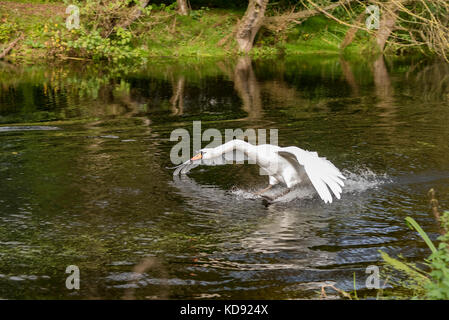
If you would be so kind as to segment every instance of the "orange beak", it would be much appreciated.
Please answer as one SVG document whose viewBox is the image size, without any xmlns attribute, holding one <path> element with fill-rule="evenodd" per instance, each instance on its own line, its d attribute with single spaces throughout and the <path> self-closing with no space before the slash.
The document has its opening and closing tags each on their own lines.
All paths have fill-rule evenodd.
<svg viewBox="0 0 449 320">
<path fill-rule="evenodd" d="M 202 159 L 202 154 L 200 153 L 196 155 L 192 158 L 191 157 L 191 161 L 198 160 Z"/>
</svg>

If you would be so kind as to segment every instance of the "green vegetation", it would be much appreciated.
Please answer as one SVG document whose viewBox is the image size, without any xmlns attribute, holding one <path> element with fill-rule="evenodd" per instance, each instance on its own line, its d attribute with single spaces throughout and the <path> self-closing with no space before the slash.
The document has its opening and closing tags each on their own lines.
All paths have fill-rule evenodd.
<svg viewBox="0 0 449 320">
<path fill-rule="evenodd" d="M 117 0 L 105 2 L 99 0 L 53 1 L 34 0 L 30 1 L 8 1 L 0 3 L 0 57 L 8 55 L 8 60 L 32 63 L 43 60 L 58 61 L 70 59 L 121 62 L 143 64 L 153 57 L 214 57 L 233 56 L 247 52 L 254 56 L 323 54 L 338 55 L 343 54 L 373 56 L 384 50 L 386 43 L 390 54 L 403 54 L 414 53 L 438 55 L 447 58 L 448 30 L 444 23 L 448 8 L 441 0 L 430 5 L 427 0 L 420 0 L 412 7 L 397 7 L 394 2 L 375 2 L 386 12 L 392 12 L 389 23 L 398 25 L 397 31 L 388 31 L 386 39 L 379 39 L 382 30 L 375 32 L 366 28 L 364 23 L 366 3 L 358 1 L 351 2 L 349 8 L 328 0 L 324 0 L 316 3 L 311 0 L 300 2 L 289 0 L 265 3 L 265 9 L 258 25 L 248 26 L 255 32 L 255 40 L 250 39 L 249 49 L 242 50 L 241 27 L 253 1 L 246 7 L 245 3 L 234 1 L 227 2 L 219 1 L 213 3 L 200 0 L 191 1 L 192 9 L 183 14 L 178 7 L 179 1 L 163 1 Z M 79 9 L 79 28 L 69 30 L 66 26 L 66 21 L 72 13 L 65 12 L 68 5 L 76 5 Z M 25 38 L 13 46 L 15 50 L 7 49 L 14 39 L 18 39 L 21 33 Z M 419 14 L 412 14 L 416 9 Z"/>
<path fill-rule="evenodd" d="M 217 46 L 218 42 L 230 31 L 237 20 L 238 14 L 221 10 L 215 10 L 201 9 L 192 11 L 189 16 L 180 16 L 176 14 L 175 6 L 155 5 L 149 5 L 144 11 L 141 20 L 128 29 L 114 25 L 110 22 L 127 13 L 125 9 L 127 4 L 123 2 L 121 7 L 114 6 L 117 2 L 112 2 L 106 7 L 100 8 L 99 1 L 86 1 L 85 5 L 78 3 L 80 10 L 80 28 L 69 31 L 65 25 L 64 5 L 60 7 L 59 14 L 49 16 L 37 10 L 33 11 L 16 11 L 0 6 L 0 15 L 3 22 L 0 28 L 0 42 L 6 45 L 16 37 L 19 32 L 23 32 L 26 36 L 25 40 L 16 47 L 8 59 L 15 61 L 34 62 L 38 59 L 52 60 L 83 59 L 93 60 L 128 61 L 139 64 L 146 62 L 149 57 L 222 56 L 229 55 L 233 52 L 229 48 Z M 102 14 L 96 14 L 101 10 Z"/>
<path fill-rule="evenodd" d="M 430 266 L 432 271 L 430 272 L 430 276 L 432 280 L 426 287 L 427 293 L 427 297 L 431 299 L 440 299 L 449 300 L 449 246 L 448 248 L 449 233 L 447 233 L 442 236 L 438 239 L 441 241 L 439 245 L 438 250 L 431 255 L 429 259 L 431 262 Z M 449 212 L 445 212 L 443 216 L 445 225 L 449 227 Z"/>
<path fill-rule="evenodd" d="M 143 64 L 155 57 L 173 57 L 177 58 L 196 57 L 217 57 L 234 56 L 240 53 L 235 38 L 236 26 L 244 13 L 244 8 L 233 2 L 212 8 L 207 7 L 200 1 L 192 3 L 193 9 L 185 16 L 178 14 L 177 2 L 151 2 L 132 23 L 128 22 L 133 13 L 132 9 L 139 6 L 139 0 L 111 1 L 104 4 L 98 0 L 58 1 L 36 1 L 28 2 L 7 1 L 0 5 L 0 50 L 23 33 L 25 37 L 15 47 L 8 56 L 9 61 L 32 63 L 43 60 L 50 61 L 83 60 L 122 62 L 129 62 L 135 65 Z M 291 23 L 281 29 L 263 26 L 256 37 L 251 55 L 256 56 L 291 55 L 311 55 L 315 54 L 334 55 L 341 54 L 340 45 L 345 37 L 349 27 L 323 15 L 317 15 L 304 20 L 301 24 Z M 359 31 L 349 46 L 344 50 L 345 54 L 358 55 L 362 52 L 370 55 L 374 54 L 371 45 L 370 35 L 364 31 Z M 68 4 L 76 4 L 80 10 L 80 29 L 67 30 L 65 23 L 69 14 L 64 12 Z M 279 5 L 275 3 L 268 5 L 267 16 L 276 15 L 279 10 L 288 8 L 292 4 L 288 1 L 282 1 Z M 343 20 L 346 14 L 344 10 L 337 8 L 334 13 Z"/>
<path fill-rule="evenodd" d="M 449 299 L 449 248 L 448 244 L 449 236 L 449 212 L 445 211 L 441 217 L 441 225 L 443 230 L 445 230 L 444 234 L 438 238 L 440 242 L 437 249 L 428 236 L 413 218 L 407 216 L 406 221 L 410 228 L 415 229 L 420 235 L 428 246 L 432 253 L 427 260 L 422 263 L 423 267 L 418 267 L 414 264 L 402 258 L 396 259 L 391 257 L 384 252 L 380 252 L 390 272 L 399 272 L 402 276 L 401 285 L 409 291 L 414 299 L 440 299 L 445 300 Z M 430 268 L 430 272 L 425 270 Z M 409 296 L 404 298 L 410 298 Z"/>
<path fill-rule="evenodd" d="M 316 53 L 321 54 L 340 54 L 340 45 L 344 38 L 349 28 L 323 16 L 317 16 L 309 19 L 300 26 L 296 26 L 290 29 L 287 35 L 287 40 L 285 44 L 285 54 L 312 54 Z M 365 51 L 370 51 L 370 45 L 369 38 L 367 34 L 360 33 L 357 37 L 356 41 L 349 46 L 344 51 L 345 55 L 351 55 Z"/>
</svg>

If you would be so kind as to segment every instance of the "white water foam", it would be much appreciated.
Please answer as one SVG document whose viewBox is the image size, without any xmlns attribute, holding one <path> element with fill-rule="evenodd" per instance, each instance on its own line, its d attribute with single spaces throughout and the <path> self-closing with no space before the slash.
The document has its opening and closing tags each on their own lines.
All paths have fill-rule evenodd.
<svg viewBox="0 0 449 320">
<path fill-rule="evenodd" d="M 360 167 L 359 168 L 355 168 L 354 173 L 346 169 L 342 172 L 346 178 L 345 182 L 345 186 L 343 188 L 343 193 L 347 193 L 362 192 L 366 190 L 376 188 L 383 184 L 392 182 L 392 179 L 385 173 L 381 174 L 373 172 L 370 168 Z"/>
</svg>

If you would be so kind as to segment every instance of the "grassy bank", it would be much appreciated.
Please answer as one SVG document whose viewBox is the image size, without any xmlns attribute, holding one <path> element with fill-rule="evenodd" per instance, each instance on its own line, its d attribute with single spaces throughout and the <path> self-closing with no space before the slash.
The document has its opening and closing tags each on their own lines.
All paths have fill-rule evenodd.
<svg viewBox="0 0 449 320">
<path fill-rule="evenodd" d="M 81 8 L 80 29 L 67 30 L 64 22 L 68 16 L 65 12 L 66 6 L 60 2 L 43 3 L 36 1 L 30 2 L 0 1 L 0 49 L 4 48 L 21 34 L 24 36 L 6 58 L 13 62 L 23 62 L 31 64 L 43 61 L 88 60 L 107 60 L 115 62 L 128 60 L 134 63 L 145 63 L 153 57 L 219 57 L 239 55 L 233 34 L 237 22 L 244 12 L 233 9 L 214 9 L 202 8 L 191 12 L 189 16 L 179 16 L 174 7 L 152 5 L 129 29 L 114 29 L 114 33 L 105 38 L 104 33 L 108 26 L 102 21 L 93 22 L 87 11 L 93 8 Z M 348 28 L 322 16 L 317 16 L 309 19 L 299 25 L 294 25 L 281 35 L 262 29 L 255 40 L 255 46 L 251 54 L 255 56 L 319 54 L 326 55 L 337 55 L 342 54 L 339 47 Z M 345 54 L 356 55 L 362 52 L 370 52 L 368 35 L 359 32 L 351 45 L 345 49 Z"/>
</svg>

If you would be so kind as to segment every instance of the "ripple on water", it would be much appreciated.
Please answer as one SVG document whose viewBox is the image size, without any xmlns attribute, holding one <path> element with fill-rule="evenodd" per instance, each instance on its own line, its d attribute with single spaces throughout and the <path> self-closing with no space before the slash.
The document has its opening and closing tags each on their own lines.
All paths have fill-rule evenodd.
<svg viewBox="0 0 449 320">
<path fill-rule="evenodd" d="M 46 131 L 61 130 L 61 129 L 57 127 L 47 126 L 0 126 L 0 132 L 4 132 L 21 131 Z"/>
</svg>

